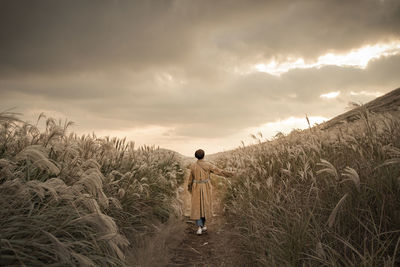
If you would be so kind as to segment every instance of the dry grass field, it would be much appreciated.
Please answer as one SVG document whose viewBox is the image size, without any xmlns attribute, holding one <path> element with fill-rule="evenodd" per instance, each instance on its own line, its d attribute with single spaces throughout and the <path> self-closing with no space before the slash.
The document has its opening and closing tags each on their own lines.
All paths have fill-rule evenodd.
<svg viewBox="0 0 400 267">
<path fill-rule="evenodd" d="M 177 189 L 184 180 L 179 156 L 175 153 L 150 147 L 141 147 L 135 150 L 134 143 L 115 138 L 98 138 L 93 135 L 80 137 L 68 132 L 71 122 L 58 122 L 51 118 L 45 120 L 46 127 L 41 132 L 37 126 L 20 121 L 16 114 L 3 112 L 0 116 L 0 232 L 1 241 L 0 252 L 1 266 L 120 266 L 131 265 L 126 258 L 126 254 L 133 260 L 136 254 L 140 254 L 145 238 L 159 232 L 157 226 L 177 216 L 178 205 L 176 199 Z M 39 120 L 46 119 L 41 116 Z"/>
<path fill-rule="evenodd" d="M 259 144 L 234 150 L 220 155 L 219 161 L 221 165 L 238 169 L 238 178 L 229 186 L 225 201 L 226 218 L 235 225 L 231 242 L 236 242 L 239 262 L 245 266 L 398 266 L 400 262 L 400 122 L 397 111 L 400 88 L 372 102 L 358 107 L 324 124 L 304 130 L 295 130 L 287 135 L 278 135 L 272 140 L 265 142 L 260 137 Z"/>
<path fill-rule="evenodd" d="M 227 262 L 217 257 L 230 257 L 229 261 L 242 266 L 398 266 L 400 262 L 400 120 L 398 114 L 400 88 L 366 105 L 358 106 L 326 123 L 303 130 L 293 130 L 289 135 L 279 134 L 271 140 L 264 140 L 259 135 L 257 144 L 213 155 L 208 158 L 221 167 L 237 171 L 231 180 L 215 179 L 214 186 L 220 196 L 216 234 L 212 237 L 202 237 L 201 242 L 212 246 L 197 246 L 194 250 L 210 254 L 211 262 Z M 193 260 L 200 264 L 199 257 L 191 259 L 194 254 L 186 253 L 194 243 L 190 239 L 197 238 L 178 216 L 187 214 L 187 203 L 182 203 L 182 197 L 188 192 L 183 191 L 186 165 L 190 160 L 174 152 L 152 147 L 135 148 L 134 143 L 115 138 L 99 138 L 94 135 L 78 136 L 69 131 L 71 124 L 42 116 L 37 120 L 45 122 L 45 129 L 19 120 L 17 114 L 3 111 L 0 115 L 0 247 L 1 265 L 10 266 L 180 266 Z M 218 244 L 229 246 L 228 254 L 224 255 Z"/>
</svg>

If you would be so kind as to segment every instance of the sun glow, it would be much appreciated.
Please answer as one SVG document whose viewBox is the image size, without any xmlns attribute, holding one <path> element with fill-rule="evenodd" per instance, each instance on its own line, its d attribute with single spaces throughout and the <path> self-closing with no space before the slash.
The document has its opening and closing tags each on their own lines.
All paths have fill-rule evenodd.
<svg viewBox="0 0 400 267">
<path fill-rule="evenodd" d="M 263 72 L 278 76 L 293 69 L 297 69 L 318 68 L 329 65 L 342 66 L 348 66 L 360 68 L 365 68 L 371 60 L 379 58 L 383 56 L 391 56 L 400 54 L 400 39 L 398 41 L 386 44 L 367 45 L 344 54 L 328 53 L 319 57 L 315 62 L 307 62 L 302 58 L 288 58 L 284 61 L 276 62 L 276 60 L 272 60 L 267 63 L 258 63 L 253 66 L 253 71 Z"/>
<path fill-rule="evenodd" d="M 341 93 L 338 91 L 334 92 L 331 92 L 323 94 L 320 95 L 321 98 L 330 99 L 335 98 Z"/>
</svg>

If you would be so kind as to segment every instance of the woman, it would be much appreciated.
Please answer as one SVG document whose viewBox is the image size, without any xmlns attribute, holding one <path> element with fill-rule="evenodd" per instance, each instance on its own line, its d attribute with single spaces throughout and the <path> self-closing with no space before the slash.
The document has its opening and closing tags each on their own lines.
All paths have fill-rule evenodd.
<svg viewBox="0 0 400 267">
<path fill-rule="evenodd" d="M 189 166 L 190 170 L 190 174 L 188 184 L 188 189 L 191 194 L 191 219 L 196 221 L 196 225 L 198 226 L 197 234 L 200 235 L 208 229 L 205 224 L 206 220 L 212 218 L 212 190 L 210 178 L 210 172 L 223 176 L 228 177 L 233 176 L 233 173 L 228 171 L 222 170 L 216 167 L 210 163 L 203 160 L 205 154 L 203 150 L 200 149 L 195 152 L 195 156 L 198 160 L 194 163 Z"/>
</svg>

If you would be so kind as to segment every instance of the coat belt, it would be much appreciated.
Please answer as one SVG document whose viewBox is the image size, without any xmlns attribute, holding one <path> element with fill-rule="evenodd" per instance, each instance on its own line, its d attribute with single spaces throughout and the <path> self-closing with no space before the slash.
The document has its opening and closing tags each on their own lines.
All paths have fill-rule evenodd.
<svg viewBox="0 0 400 267">
<path fill-rule="evenodd" d="M 198 183 L 205 183 L 209 182 L 210 179 L 205 179 L 207 180 L 193 180 L 193 182 Z"/>
</svg>

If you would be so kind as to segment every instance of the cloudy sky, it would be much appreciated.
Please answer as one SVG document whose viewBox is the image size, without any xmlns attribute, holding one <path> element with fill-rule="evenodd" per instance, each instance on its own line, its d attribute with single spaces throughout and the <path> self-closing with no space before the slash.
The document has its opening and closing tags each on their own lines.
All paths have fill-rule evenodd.
<svg viewBox="0 0 400 267">
<path fill-rule="evenodd" d="M 190 156 L 199 146 L 209 153 L 230 149 L 251 141 L 250 134 L 260 132 L 266 137 L 306 126 L 306 113 L 315 124 L 344 112 L 350 101 L 365 103 L 400 86 L 400 0 L 371 0 L 243 1 L 190 0 L 152 1 L 93 0 L 89 1 L 36 1 L 2 0 L 0 4 L 0 111 L 12 108 L 26 119 L 33 122 L 41 112 L 52 117 L 71 120 L 76 123 L 72 130 L 81 134 L 94 132 L 99 136 L 125 136 L 139 144 L 158 145 Z"/>
</svg>

